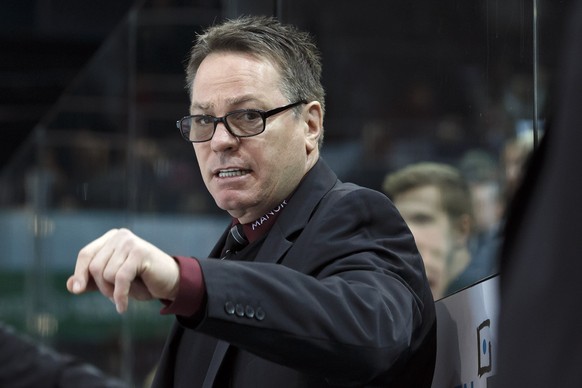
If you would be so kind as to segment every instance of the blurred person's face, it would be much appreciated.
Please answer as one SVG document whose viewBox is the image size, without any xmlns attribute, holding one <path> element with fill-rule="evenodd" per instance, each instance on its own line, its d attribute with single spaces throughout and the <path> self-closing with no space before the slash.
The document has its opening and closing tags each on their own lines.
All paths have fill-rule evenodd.
<svg viewBox="0 0 582 388">
<path fill-rule="evenodd" d="M 442 298 L 447 286 L 447 262 L 453 248 L 453 238 L 452 227 L 449 217 L 442 207 L 440 190 L 434 186 L 423 186 L 398 194 L 394 199 L 394 203 L 408 225 L 415 239 L 418 248 L 424 262 L 428 280 L 435 300 Z"/>
<path fill-rule="evenodd" d="M 223 123 L 219 123 L 211 141 L 193 144 L 204 182 L 219 207 L 227 211 L 243 223 L 251 222 L 277 206 L 291 194 L 307 171 L 315 164 L 319 155 L 317 142 L 322 126 L 322 112 L 319 103 L 313 102 L 306 105 L 300 105 L 301 113 L 298 117 L 291 108 L 267 118 L 265 132 L 252 137 L 238 138 L 229 133 Z M 234 110 L 243 109 L 268 110 L 294 103 L 285 98 L 281 92 L 279 71 L 268 60 L 241 53 L 223 52 L 211 54 L 203 60 L 195 76 L 191 97 L 191 114 L 206 114 L 220 117 Z"/>
<path fill-rule="evenodd" d="M 474 224 L 477 232 L 490 230 L 497 225 L 502 215 L 502 206 L 498 197 L 499 188 L 496 182 L 483 182 L 481 183 L 470 184 L 470 187 L 473 204 L 473 209 L 475 222 Z"/>
</svg>

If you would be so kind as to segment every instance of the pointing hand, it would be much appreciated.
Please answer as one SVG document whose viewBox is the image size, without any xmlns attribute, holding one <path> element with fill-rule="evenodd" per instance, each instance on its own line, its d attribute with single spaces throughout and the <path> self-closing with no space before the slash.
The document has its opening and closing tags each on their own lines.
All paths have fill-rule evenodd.
<svg viewBox="0 0 582 388">
<path fill-rule="evenodd" d="M 173 258 L 148 242 L 138 237 L 126 229 L 112 229 L 80 250 L 78 255 L 74 273 L 67 281 L 67 289 L 74 294 L 79 294 L 87 291 L 98 290 L 115 304 L 118 312 L 122 313 L 126 311 L 130 297 L 138 300 L 161 299 L 174 300 L 178 290 L 179 280 L 179 266 Z"/>
</svg>

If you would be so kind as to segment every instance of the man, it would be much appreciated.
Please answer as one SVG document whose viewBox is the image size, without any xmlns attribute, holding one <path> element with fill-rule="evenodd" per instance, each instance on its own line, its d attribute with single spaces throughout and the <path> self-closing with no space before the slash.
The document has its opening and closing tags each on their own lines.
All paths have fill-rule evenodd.
<svg viewBox="0 0 582 388">
<path fill-rule="evenodd" d="M 458 290 L 462 285 L 450 286 L 468 266 L 471 259 L 467 244 L 470 233 L 472 216 L 470 192 L 461 175 L 454 167 L 438 163 L 424 162 L 408 166 L 388 175 L 383 183 L 383 190 L 393 201 L 411 230 L 424 262 L 430 286 L 435 300 L 441 298 L 451 291 Z"/>
<path fill-rule="evenodd" d="M 96 289 L 113 300 L 119 312 L 126 311 L 129 296 L 136 299 L 158 298 L 166 304 L 162 312 L 176 314 L 177 321 L 166 343 L 153 385 L 157 387 L 318 387 L 337 386 L 430 387 L 435 357 L 435 310 L 421 260 L 405 222 L 383 194 L 340 181 L 319 156 L 323 134 L 324 92 L 320 82 L 321 66 L 318 52 L 309 35 L 266 17 L 245 17 L 211 27 L 196 40 L 187 69 L 187 82 L 191 100 L 190 114 L 177 123 L 184 138 L 192 142 L 204 182 L 219 207 L 232 215 L 234 228 L 241 223 L 243 228 L 231 234 L 229 226 L 208 257 L 215 259 L 172 257 L 125 230 L 112 230 L 80 250 L 74 274 L 67 282 L 68 289 L 75 293 Z M 240 243 L 238 249 L 229 245 L 231 235 Z"/>
</svg>

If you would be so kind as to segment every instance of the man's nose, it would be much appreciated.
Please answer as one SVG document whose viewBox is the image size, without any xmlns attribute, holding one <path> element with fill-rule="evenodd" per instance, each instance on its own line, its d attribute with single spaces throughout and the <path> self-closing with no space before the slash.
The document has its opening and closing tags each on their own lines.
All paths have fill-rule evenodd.
<svg viewBox="0 0 582 388">
<path fill-rule="evenodd" d="M 239 141 L 237 137 L 230 133 L 226 126 L 225 122 L 218 122 L 215 129 L 214 134 L 211 140 L 212 149 L 216 151 L 220 151 L 237 146 Z"/>
</svg>

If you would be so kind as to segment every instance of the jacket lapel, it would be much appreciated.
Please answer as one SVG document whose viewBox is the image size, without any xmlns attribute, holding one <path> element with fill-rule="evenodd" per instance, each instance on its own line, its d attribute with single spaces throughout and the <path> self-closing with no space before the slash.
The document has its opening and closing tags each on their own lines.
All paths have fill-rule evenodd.
<svg viewBox="0 0 582 388">
<path fill-rule="evenodd" d="M 229 343 L 221 340 L 218 340 L 205 376 L 202 388 L 211 388 L 213 385 L 223 360 L 230 345 Z M 230 228 L 230 223 L 216 244 L 209 254 L 209 258 L 219 258 L 223 247 L 225 243 L 226 237 Z"/>
<path fill-rule="evenodd" d="M 320 158 L 313 168 L 309 171 L 296 191 L 292 196 L 288 204 L 273 226 L 257 255 L 256 262 L 266 262 L 279 263 L 285 254 L 293 245 L 294 239 L 305 226 L 311 217 L 317 206 L 325 194 L 330 191 L 337 181 L 337 176 L 327 165 L 324 161 Z"/>
<path fill-rule="evenodd" d="M 280 262 L 285 254 L 293 245 L 294 240 L 292 236 L 296 236 L 303 229 L 322 198 L 334 185 L 337 181 L 337 176 L 321 158 L 308 173 L 290 200 L 289 204 L 281 214 L 273 226 L 257 255 L 256 262 L 269 262 L 276 263 Z M 230 345 L 224 341 L 218 341 L 204 381 L 203 388 L 208 388 L 212 387 L 223 360 Z M 211 257 L 218 257 L 228 231 L 228 227 L 223 235 L 211 252 Z"/>
<path fill-rule="evenodd" d="M 210 388 L 213 386 L 216 376 L 228 349 L 230 345 L 229 343 L 221 340 L 220 339 L 217 343 L 203 383 L 202 388 Z"/>
</svg>

